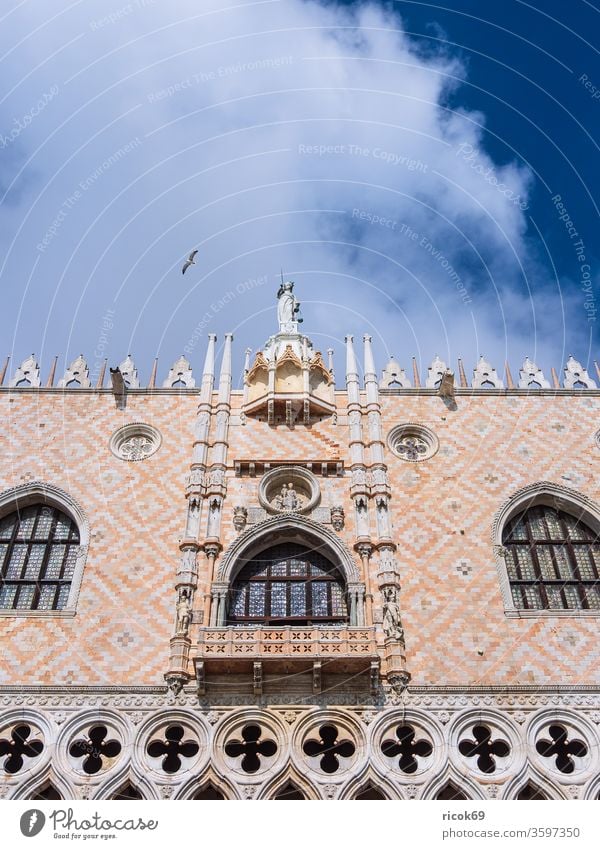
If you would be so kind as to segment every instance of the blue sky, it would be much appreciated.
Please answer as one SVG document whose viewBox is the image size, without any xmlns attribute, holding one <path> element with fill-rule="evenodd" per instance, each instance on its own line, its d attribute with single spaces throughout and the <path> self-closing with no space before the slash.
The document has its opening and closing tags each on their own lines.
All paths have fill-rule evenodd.
<svg viewBox="0 0 600 849">
<path fill-rule="evenodd" d="M 280 267 L 295 281 L 307 331 L 318 349 L 335 348 L 340 366 L 344 334 L 373 333 L 379 369 L 392 353 L 407 369 L 414 354 L 424 370 L 437 353 L 454 367 L 460 355 L 470 370 L 482 353 L 500 370 L 507 357 L 515 373 L 526 354 L 545 369 L 561 368 L 571 353 L 591 368 L 598 318 L 598 127 L 600 115 L 600 67 L 597 38 L 600 13 L 588 0 L 486 3 L 457 0 L 439 5 L 416 2 L 335 4 L 280 0 L 223 4 L 215 0 L 47 2 L 30 0 L 3 6 L 0 27 L 0 264 L 2 352 L 16 363 L 35 351 L 45 378 L 53 355 L 60 355 L 59 369 L 83 352 L 93 373 L 103 353 L 113 366 L 132 352 L 144 383 L 156 355 L 161 379 L 185 348 L 198 374 L 208 333 L 234 331 L 238 377 L 246 346 L 257 350 L 275 327 L 275 294 Z M 197 246 L 198 264 L 181 277 L 181 259 Z"/>
</svg>

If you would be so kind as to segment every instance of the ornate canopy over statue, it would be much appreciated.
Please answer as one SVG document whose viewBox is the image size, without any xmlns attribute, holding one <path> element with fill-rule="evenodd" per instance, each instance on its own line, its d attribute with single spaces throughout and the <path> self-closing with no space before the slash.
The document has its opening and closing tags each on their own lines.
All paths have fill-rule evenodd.
<svg viewBox="0 0 600 849">
<path fill-rule="evenodd" d="M 294 285 L 293 281 L 284 281 L 283 276 L 277 294 L 278 332 L 269 337 L 261 350 L 256 353 L 254 362 L 250 367 L 249 358 L 245 379 L 246 388 L 243 409 L 245 415 L 252 414 L 264 415 L 266 409 L 269 425 L 284 421 L 291 427 L 299 419 L 308 425 L 312 415 L 332 414 L 335 410 L 333 374 L 325 365 L 320 352 L 314 350 L 311 340 L 298 330 L 302 319 L 299 314 L 300 304 L 293 292 Z M 300 509 L 301 498 L 284 480 L 285 490 L 278 493 L 277 509 L 285 511 Z"/>
</svg>

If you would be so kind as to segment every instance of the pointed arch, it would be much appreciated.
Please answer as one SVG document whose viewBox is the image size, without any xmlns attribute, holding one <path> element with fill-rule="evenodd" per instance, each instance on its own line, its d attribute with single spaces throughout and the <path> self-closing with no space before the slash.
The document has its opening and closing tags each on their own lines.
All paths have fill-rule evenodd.
<svg viewBox="0 0 600 849">
<path fill-rule="evenodd" d="M 266 783 L 257 796 L 258 799 L 271 800 L 275 800 L 286 788 L 290 788 L 300 794 L 301 794 L 304 800 L 317 800 L 321 798 L 319 793 L 304 776 L 297 771 L 294 766 L 290 764 L 284 772 L 276 776 Z"/>
<path fill-rule="evenodd" d="M 562 788 L 556 785 L 543 775 L 529 762 L 505 787 L 502 797 L 504 799 L 515 800 L 519 799 L 524 800 L 528 798 L 526 795 L 520 796 L 521 793 L 527 793 L 536 791 L 543 795 L 547 800 L 559 799 L 563 800 L 568 798 Z"/>
<path fill-rule="evenodd" d="M 598 774 L 589 782 L 582 795 L 582 798 L 588 800 L 600 800 L 600 774 Z"/>
<path fill-rule="evenodd" d="M 520 790 L 515 797 L 516 800 L 548 800 L 549 798 L 545 793 L 532 782 L 528 781 Z"/>
<path fill-rule="evenodd" d="M 494 516 L 492 528 L 492 544 L 498 546 L 502 546 L 502 533 L 509 520 L 530 507 L 542 504 L 555 507 L 571 514 L 588 524 L 600 536 L 600 505 L 577 490 L 549 481 L 542 480 L 528 485 L 514 492 L 501 506 Z"/>
<path fill-rule="evenodd" d="M 203 793 L 212 791 L 216 794 L 220 794 L 224 800 L 236 800 L 242 798 L 236 787 L 227 779 L 216 772 L 211 765 L 199 776 L 196 775 L 188 779 L 179 789 L 174 798 L 181 800 L 198 800 L 212 798 L 209 796 L 202 796 Z"/>
<path fill-rule="evenodd" d="M 459 788 L 453 781 L 449 780 L 439 789 L 434 798 L 437 800 L 454 801 L 459 801 L 466 800 L 469 798 L 464 791 Z"/>
<path fill-rule="evenodd" d="M 367 784 L 366 787 L 361 790 L 355 795 L 354 800 L 384 800 L 388 798 L 377 788 L 371 784 Z"/>
<path fill-rule="evenodd" d="M 271 545 L 289 542 L 312 548 L 335 565 L 348 592 L 350 604 L 350 626 L 363 625 L 365 588 L 360 579 L 359 568 L 351 552 L 334 532 L 327 527 L 299 513 L 287 513 L 271 517 L 250 527 L 236 538 L 224 553 L 218 567 L 217 578 L 212 587 L 211 624 L 220 627 L 224 627 L 226 614 L 224 601 L 232 584 L 243 567 Z"/>
<path fill-rule="evenodd" d="M 155 787 L 146 775 L 142 775 L 138 771 L 134 771 L 130 765 L 125 765 L 117 774 L 108 778 L 95 792 L 92 798 L 100 800 L 110 800 L 119 798 L 122 800 L 129 797 L 122 795 L 130 787 L 139 794 L 139 797 L 131 797 L 146 800 L 152 800 L 160 798 Z"/>
<path fill-rule="evenodd" d="M 439 775 L 434 778 L 422 791 L 420 798 L 428 800 L 446 798 L 438 795 L 442 792 L 451 792 L 453 788 L 464 794 L 467 799 L 472 799 L 477 800 L 486 798 L 480 785 L 474 780 L 465 774 L 459 773 L 451 763 L 447 768 Z"/>
<path fill-rule="evenodd" d="M 110 799 L 115 800 L 130 801 L 139 800 L 143 800 L 143 796 L 137 787 L 129 780 L 127 780 Z"/>
<path fill-rule="evenodd" d="M 283 800 L 287 801 L 294 800 L 306 800 L 306 796 L 290 781 L 282 786 L 272 798 L 275 800 Z"/>
<path fill-rule="evenodd" d="M 58 794 L 58 798 L 65 801 L 78 799 L 74 788 L 64 776 L 55 772 L 50 764 L 45 769 L 31 776 L 22 783 L 12 797 L 14 799 L 33 799 L 52 798 L 49 796 L 42 796 L 38 795 L 51 788 Z"/>
<path fill-rule="evenodd" d="M 336 534 L 326 526 L 298 513 L 293 513 L 274 516 L 247 528 L 229 547 L 223 554 L 218 569 L 218 582 L 230 583 L 244 564 L 272 542 L 275 536 L 279 542 L 297 542 L 301 544 L 312 544 L 317 548 L 336 560 L 347 582 L 356 583 L 360 578 L 358 566 L 352 554 Z"/>
<path fill-rule="evenodd" d="M 27 797 L 30 800 L 47 800 L 45 801 L 54 800 L 56 801 L 63 800 L 63 797 L 53 784 L 49 780 L 46 783 L 35 790 Z"/>
<path fill-rule="evenodd" d="M 355 800 L 360 798 L 362 794 L 371 790 L 377 791 L 382 799 L 403 799 L 401 790 L 391 779 L 391 773 L 385 775 L 375 768 L 372 763 L 367 762 L 360 772 L 352 777 L 343 788 L 338 797 L 343 800 Z M 365 800 L 369 797 L 365 796 Z"/>
<path fill-rule="evenodd" d="M 195 793 L 192 798 L 194 800 L 224 800 L 226 799 L 225 795 L 210 782 Z"/>
</svg>

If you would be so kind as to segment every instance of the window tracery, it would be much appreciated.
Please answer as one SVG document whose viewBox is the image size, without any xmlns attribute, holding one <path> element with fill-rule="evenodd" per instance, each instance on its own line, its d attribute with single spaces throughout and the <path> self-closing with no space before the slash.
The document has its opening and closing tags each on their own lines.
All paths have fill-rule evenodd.
<svg viewBox="0 0 600 849">
<path fill-rule="evenodd" d="M 418 424 L 406 423 L 394 427 L 388 435 L 388 446 L 395 455 L 401 459 L 412 462 L 417 462 L 429 459 L 437 452 L 439 445 L 437 437 L 430 429 Z"/>
<path fill-rule="evenodd" d="M 34 504 L 6 515 L 0 521 L 0 609 L 59 610 L 67 606 L 71 583 L 75 569 L 80 540 L 78 528 L 71 518 L 56 508 L 41 504 Z"/>
<path fill-rule="evenodd" d="M 306 624 L 310 622 L 326 624 L 342 623 L 348 619 L 342 579 L 337 569 L 320 552 L 292 543 L 284 543 L 272 547 L 256 556 L 243 567 L 233 584 L 230 593 L 228 620 L 232 624 L 258 622 L 268 624 Z"/>
<path fill-rule="evenodd" d="M 600 539 L 582 520 L 554 507 L 541 504 L 530 508 L 510 520 L 503 531 L 503 545 L 506 551 L 506 563 L 514 604 L 517 609 L 600 609 Z"/>
</svg>

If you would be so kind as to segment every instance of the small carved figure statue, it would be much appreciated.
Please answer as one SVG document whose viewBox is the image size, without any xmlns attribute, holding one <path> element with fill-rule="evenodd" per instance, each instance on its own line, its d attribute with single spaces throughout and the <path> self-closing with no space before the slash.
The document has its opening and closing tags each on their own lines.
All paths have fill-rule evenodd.
<svg viewBox="0 0 600 849">
<path fill-rule="evenodd" d="M 404 632 L 401 623 L 400 607 L 397 601 L 397 595 L 395 587 L 387 587 L 384 591 L 383 624 L 384 635 L 388 638 L 404 642 Z"/>
<path fill-rule="evenodd" d="M 191 623 L 191 608 L 190 593 L 189 589 L 183 588 L 179 591 L 179 596 L 176 607 L 176 634 L 187 634 Z"/>
<path fill-rule="evenodd" d="M 239 532 L 245 528 L 247 521 L 248 512 L 246 507 L 240 505 L 233 508 L 233 522 L 235 529 Z"/>
<path fill-rule="evenodd" d="M 335 506 L 331 508 L 331 521 L 333 528 L 337 531 L 341 531 L 344 527 L 345 514 L 342 506 Z"/>
<path fill-rule="evenodd" d="M 300 503 L 299 498 L 293 486 L 293 482 L 287 483 L 287 490 L 285 486 L 282 489 L 282 493 L 283 509 L 287 511 L 294 511 L 298 509 Z"/>
<path fill-rule="evenodd" d="M 283 497 L 286 490 L 285 485 L 282 488 L 281 492 L 272 499 L 272 504 L 275 509 L 279 510 L 283 510 Z"/>
<path fill-rule="evenodd" d="M 277 294 L 278 302 L 278 319 L 280 328 L 280 332 L 288 332 L 291 328 L 291 323 L 295 321 L 302 322 L 302 319 L 299 314 L 300 308 L 300 303 L 293 294 L 293 282 L 289 281 L 285 282 L 282 281 Z"/>
<path fill-rule="evenodd" d="M 301 498 L 295 490 L 292 481 L 287 484 L 284 484 L 281 489 L 281 492 L 273 498 L 272 503 L 274 508 L 282 512 L 293 512 L 299 509 L 301 505 Z"/>
</svg>

